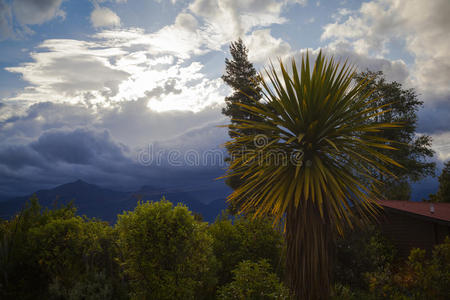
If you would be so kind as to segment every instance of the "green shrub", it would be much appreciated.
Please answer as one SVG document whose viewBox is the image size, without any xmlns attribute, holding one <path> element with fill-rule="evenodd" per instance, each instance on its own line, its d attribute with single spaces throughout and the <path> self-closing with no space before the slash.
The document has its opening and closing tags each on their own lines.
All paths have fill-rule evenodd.
<svg viewBox="0 0 450 300">
<path fill-rule="evenodd" d="M 233 272 L 234 276 L 232 282 L 220 288 L 218 292 L 218 299 L 225 300 L 237 299 L 241 300 L 274 299 L 290 299 L 289 291 L 280 281 L 276 274 L 271 271 L 270 264 L 265 260 L 261 260 L 258 262 L 244 261 L 238 264 L 237 268 Z"/>
<path fill-rule="evenodd" d="M 67 298 L 73 288 L 86 278 L 92 277 L 94 273 L 103 272 L 117 299 L 120 295 L 120 285 L 118 277 L 118 266 L 114 261 L 115 251 L 113 239 L 113 230 L 107 223 L 76 216 L 76 211 L 71 204 L 50 210 L 43 210 L 39 204 L 37 198 L 32 198 L 23 211 L 8 221 L 2 223 L 0 233 L 0 270 L 2 274 L 1 280 L 0 299 L 36 299 Z"/>
<path fill-rule="evenodd" d="M 335 282 L 352 290 L 363 289 L 368 289 L 367 282 L 363 280 L 365 273 L 377 271 L 394 262 L 395 249 L 382 235 L 380 231 L 373 226 L 367 226 L 362 228 L 347 232 L 343 237 L 337 237 L 335 242 L 336 250 L 334 269 L 334 278 Z"/>
<path fill-rule="evenodd" d="M 192 214 L 185 206 L 179 205 L 173 207 L 171 203 L 163 199 L 159 202 L 149 203 L 139 203 L 135 210 L 118 216 L 116 227 L 121 255 L 120 260 L 124 271 L 130 283 L 133 298 L 142 299 L 200 299 L 212 293 L 215 282 L 215 260 L 212 249 L 212 237 L 208 234 L 206 224 L 197 222 Z"/>
<path fill-rule="evenodd" d="M 51 297 L 57 299 L 80 300 L 99 300 L 118 299 L 122 298 L 120 292 L 118 295 L 115 291 L 111 281 L 104 273 L 90 273 L 89 275 L 81 278 L 72 286 L 68 289 L 61 285 L 60 281 L 56 279 L 50 284 L 49 290 Z"/>
<path fill-rule="evenodd" d="M 370 284 L 370 291 L 374 294 L 378 296 L 378 299 L 431 299 L 442 300 L 447 299 L 450 294 L 450 240 L 447 236 L 444 243 L 435 246 L 431 258 L 427 258 L 425 250 L 419 249 L 412 249 L 406 263 L 396 269 L 389 265 L 380 271 L 366 274 Z"/>
<path fill-rule="evenodd" d="M 245 260 L 257 261 L 261 259 L 266 259 L 279 276 L 283 276 L 284 265 L 283 254 L 284 241 L 282 233 L 273 227 L 270 219 L 237 217 L 233 220 L 229 219 L 226 215 L 222 215 L 208 228 L 213 238 L 213 245 L 214 253 L 219 263 L 219 270 L 218 274 L 219 280 L 219 284 L 222 285 L 230 282 L 232 278 L 232 270 L 241 262 Z"/>
</svg>

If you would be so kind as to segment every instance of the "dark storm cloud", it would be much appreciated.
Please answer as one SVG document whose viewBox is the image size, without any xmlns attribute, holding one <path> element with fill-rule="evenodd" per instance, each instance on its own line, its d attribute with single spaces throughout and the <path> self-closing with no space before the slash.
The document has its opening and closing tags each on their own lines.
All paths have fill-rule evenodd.
<svg viewBox="0 0 450 300">
<path fill-rule="evenodd" d="M 129 163 L 130 159 L 126 157 L 126 153 L 129 151 L 127 147 L 112 140 L 108 131 L 99 132 L 86 129 L 76 129 L 72 131 L 56 130 L 48 131 L 42 134 L 38 139 L 27 144 L 16 145 L 14 144 L 7 145 L 3 144 L 0 148 L 0 164 L 7 167 L 12 170 L 20 169 L 29 166 L 45 168 L 51 165 L 65 164 L 78 165 L 87 165 L 101 168 L 105 166 L 118 165 L 122 163 Z"/>
<path fill-rule="evenodd" d="M 0 147 L 0 164 L 4 166 L 13 171 L 23 168 L 27 166 L 38 167 L 43 167 L 46 165 L 43 161 L 41 156 L 35 151 L 27 145 L 8 145 Z"/>
<path fill-rule="evenodd" d="M 219 108 L 205 110 L 199 113 L 185 112 L 175 112 L 157 113 L 148 109 L 144 100 L 118 104 L 110 108 L 102 108 L 95 111 L 80 105 L 49 103 L 40 103 L 32 105 L 23 113 L 17 113 L 0 123 L 0 188 L 0 196 L 10 196 L 30 193 L 38 189 L 51 187 L 81 178 L 89 182 L 117 189 L 130 190 L 138 189 L 142 185 L 164 186 L 181 185 L 196 185 L 207 182 L 213 183 L 214 179 L 224 174 L 223 166 L 216 165 L 212 166 L 203 165 L 193 166 L 184 164 L 184 154 L 191 150 L 199 152 L 220 147 L 228 137 L 225 129 L 215 126 L 226 123 L 225 119 L 216 118 L 221 115 Z M 139 159 L 139 152 L 147 150 L 149 145 L 155 145 L 154 149 L 162 150 L 167 160 L 168 150 L 177 150 L 180 154 L 176 167 L 165 161 L 160 164 L 145 165 Z"/>
<path fill-rule="evenodd" d="M 45 132 L 38 138 L 30 143 L 19 145 L 1 145 L 0 150 L 0 192 L 12 195 L 32 192 L 35 186 L 45 187 L 64 183 L 77 178 L 83 178 L 91 182 L 116 186 L 126 185 L 133 181 L 133 176 L 139 176 L 141 167 L 128 156 L 128 149 L 123 145 L 112 139 L 108 131 L 98 131 L 86 129 L 76 129 L 71 131 L 59 130 L 52 130 Z"/>
<path fill-rule="evenodd" d="M 426 102 L 423 109 L 421 109 L 418 113 L 419 118 L 418 131 L 424 133 L 430 134 L 437 133 L 441 133 L 450 131 L 450 97 L 445 97 L 447 98 L 436 99 L 433 101 Z"/>
<path fill-rule="evenodd" d="M 29 146 L 48 160 L 54 162 L 65 162 L 71 164 L 87 164 L 96 165 L 99 163 L 112 162 L 116 163 L 125 160 L 124 155 L 128 150 L 125 146 L 116 143 L 112 141 L 108 131 L 104 131 L 99 133 L 83 129 L 75 129 L 77 130 L 67 132 L 65 131 L 59 131 L 47 132 L 40 136 L 38 140 L 34 142 Z"/>
</svg>

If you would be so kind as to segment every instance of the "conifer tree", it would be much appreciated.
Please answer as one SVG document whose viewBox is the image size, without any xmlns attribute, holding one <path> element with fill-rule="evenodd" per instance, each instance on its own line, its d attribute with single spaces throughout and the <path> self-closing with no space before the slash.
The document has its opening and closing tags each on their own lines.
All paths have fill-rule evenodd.
<svg viewBox="0 0 450 300">
<path fill-rule="evenodd" d="M 439 188 L 437 193 L 433 195 L 430 195 L 430 200 L 434 202 L 445 202 L 450 203 L 450 161 L 447 161 L 444 165 L 444 167 L 441 174 L 438 179 L 439 181 Z"/>
<path fill-rule="evenodd" d="M 240 107 L 237 103 L 250 104 L 254 101 L 252 99 L 259 101 L 261 98 L 261 89 L 259 85 L 259 77 L 253 65 L 248 59 L 248 50 L 240 37 L 237 41 L 231 43 L 229 49 L 230 49 L 231 59 L 225 58 L 225 73 L 222 77 L 226 84 L 232 88 L 233 92 L 231 95 L 225 98 L 226 105 L 221 112 L 231 118 L 231 126 L 229 132 L 230 137 L 232 138 L 240 134 L 250 135 L 254 133 L 254 129 L 238 129 L 234 127 L 242 122 L 239 120 L 250 120 L 257 121 L 257 117 L 249 113 Z M 231 188 L 236 189 L 240 186 L 241 180 L 237 177 L 230 177 L 225 181 Z M 229 156 L 226 160 L 231 163 L 233 155 L 229 150 Z"/>
</svg>

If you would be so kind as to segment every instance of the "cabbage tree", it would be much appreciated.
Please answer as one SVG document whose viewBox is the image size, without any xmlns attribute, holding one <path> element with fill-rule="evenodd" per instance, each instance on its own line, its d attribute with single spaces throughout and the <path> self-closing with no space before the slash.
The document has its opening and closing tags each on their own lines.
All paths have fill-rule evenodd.
<svg viewBox="0 0 450 300">
<path fill-rule="evenodd" d="M 374 201 L 379 193 L 379 182 L 373 174 L 393 175 L 384 167 L 387 163 L 400 166 L 387 156 L 380 153 L 380 149 L 393 149 L 385 139 L 379 137 L 375 133 L 398 124 L 372 122 L 376 116 L 385 112 L 386 105 L 374 108 L 367 99 L 371 95 L 370 91 L 361 96 L 369 81 L 363 80 L 356 82 L 352 79 L 355 71 L 354 67 L 336 62 L 333 58 L 327 59 L 320 52 L 313 67 L 310 67 L 308 53 L 302 60 L 300 70 L 292 59 L 290 71 L 280 60 L 278 69 L 272 65 L 260 76 L 265 102 L 254 101 L 250 104 L 240 104 L 241 108 L 258 118 L 251 120 L 237 120 L 239 125 L 233 125 L 240 130 L 226 146 L 235 155 L 229 168 L 229 176 L 238 176 L 244 183 L 229 196 L 229 201 L 240 208 L 241 213 L 257 216 L 273 215 L 275 221 L 284 225 L 287 247 L 287 282 L 297 299 L 327 299 L 330 293 L 330 244 L 332 236 L 335 232 L 342 234 L 344 227 L 355 225 L 355 214 L 361 221 L 369 221 L 377 214 L 377 205 Z M 250 128 L 258 134 L 247 134 L 238 133 Z"/>
</svg>

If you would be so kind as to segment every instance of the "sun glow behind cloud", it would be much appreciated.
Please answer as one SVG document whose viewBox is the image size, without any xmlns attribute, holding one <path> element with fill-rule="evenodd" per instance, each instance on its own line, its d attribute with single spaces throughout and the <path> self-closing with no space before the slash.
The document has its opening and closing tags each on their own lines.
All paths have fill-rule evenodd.
<svg viewBox="0 0 450 300">
<path fill-rule="evenodd" d="M 43 99 L 54 102 L 83 103 L 91 105 L 109 105 L 115 102 L 132 101 L 144 98 L 148 99 L 150 108 L 158 111 L 173 110 L 190 110 L 196 112 L 207 106 L 217 104 L 222 101 L 225 94 L 219 92 L 224 89 L 222 82 L 208 79 L 202 71 L 203 66 L 200 62 L 194 61 L 190 62 L 171 54 L 165 55 L 158 55 L 160 50 L 152 51 L 152 39 L 136 30 L 132 35 L 133 39 L 108 39 L 112 32 L 106 32 L 104 36 L 100 34 L 96 36 L 103 39 L 88 42 L 68 39 L 48 40 L 39 46 L 39 51 L 31 54 L 34 61 L 20 66 L 7 68 L 8 71 L 22 74 L 23 78 L 32 85 L 8 100 L 27 100 L 33 102 L 39 102 Z M 136 51 L 135 49 L 143 47 L 147 50 Z M 117 36 L 122 36 L 120 31 Z"/>
<path fill-rule="evenodd" d="M 8 67 L 8 71 L 21 74 L 23 79 L 30 84 L 7 101 L 27 100 L 31 103 L 45 101 L 72 103 L 84 103 L 89 106 L 112 105 L 117 102 L 147 99 L 149 108 L 156 111 L 179 110 L 200 111 L 206 107 L 223 104 L 223 99 L 228 91 L 219 77 L 212 78 L 205 72 L 203 64 L 197 58 L 212 51 L 221 51 L 231 41 L 240 35 L 244 36 L 255 27 L 262 28 L 287 21 L 280 16 L 283 7 L 288 2 L 278 1 L 266 1 L 257 5 L 251 1 L 239 4 L 232 1 L 219 2 L 197 0 L 190 4 L 188 9 L 178 14 L 173 23 L 165 26 L 155 32 L 147 32 L 141 28 L 117 28 L 100 31 L 84 40 L 64 39 L 45 40 L 31 55 L 32 61 L 16 67 Z M 283 51 L 289 50 L 289 46 L 278 39 L 273 38 L 269 30 L 263 32 L 269 42 L 266 49 L 279 50 L 281 43 Z M 120 25 L 119 20 L 112 25 Z M 251 41 L 256 41 L 252 34 Z M 100 8 L 96 5 L 94 12 Z"/>
</svg>

